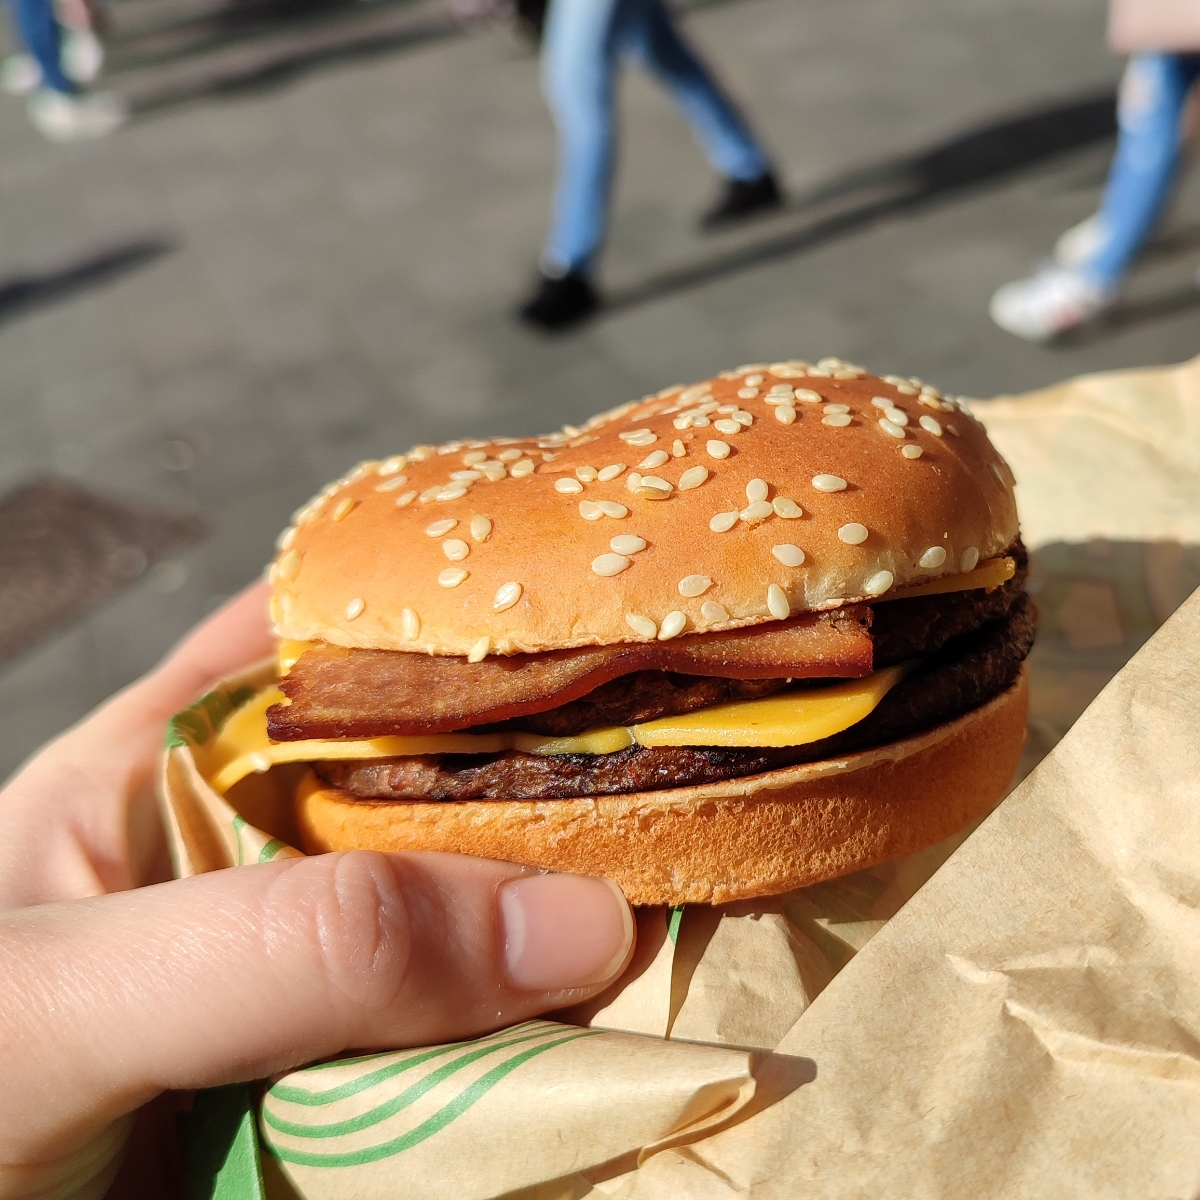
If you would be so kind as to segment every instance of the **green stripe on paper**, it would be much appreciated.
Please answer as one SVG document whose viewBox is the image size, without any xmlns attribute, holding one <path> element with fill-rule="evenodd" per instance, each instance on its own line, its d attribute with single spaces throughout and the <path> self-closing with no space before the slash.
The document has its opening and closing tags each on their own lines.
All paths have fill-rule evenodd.
<svg viewBox="0 0 1200 1200">
<path fill-rule="evenodd" d="M 273 860 L 285 847 L 285 843 L 272 837 L 263 847 L 258 856 L 258 863 L 264 863 Z"/>
<path fill-rule="evenodd" d="M 417 1145 L 445 1128 L 487 1094 L 493 1087 L 526 1062 L 539 1055 L 571 1041 L 601 1034 L 598 1030 L 581 1032 L 521 1052 L 488 1072 L 435 1114 L 406 1134 L 380 1145 L 349 1152 L 325 1154 L 296 1150 L 269 1144 L 267 1148 L 272 1155 L 284 1161 L 298 1165 L 329 1168 L 359 1166 L 389 1158 Z"/>
<path fill-rule="evenodd" d="M 679 905 L 671 908 L 668 915 L 667 926 L 668 935 L 672 944 L 676 944 L 685 906 Z"/>
<path fill-rule="evenodd" d="M 231 823 L 234 834 L 237 851 L 236 866 L 244 865 L 244 850 L 241 831 L 246 824 L 245 819 L 239 814 L 235 814 Z"/>
<path fill-rule="evenodd" d="M 268 1109 L 264 1111 L 264 1121 L 279 1132 L 305 1138 L 329 1138 L 362 1131 L 375 1125 L 402 1111 L 446 1079 L 489 1054 L 531 1041 L 545 1035 L 538 1033 L 473 1050 L 432 1071 L 391 1099 L 354 1117 L 335 1122 L 323 1123 L 296 1123 L 277 1116 Z M 326 1099 L 321 1106 L 334 1102 Z"/>
</svg>

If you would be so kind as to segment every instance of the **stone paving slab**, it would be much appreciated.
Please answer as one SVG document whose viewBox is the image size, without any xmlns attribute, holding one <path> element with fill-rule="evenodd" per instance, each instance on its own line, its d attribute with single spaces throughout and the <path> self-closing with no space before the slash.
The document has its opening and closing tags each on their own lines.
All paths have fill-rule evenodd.
<svg viewBox="0 0 1200 1200">
<path fill-rule="evenodd" d="M 341 62 L 269 86 L 154 110 L 102 143 L 59 148 L 41 141 L 14 100 L 0 100 L 0 278 L 60 278 L 68 266 L 138 243 L 167 247 L 147 259 L 24 308 L 0 303 L 0 493 L 47 472 L 135 504 L 202 518 L 213 534 L 203 546 L 156 568 L 76 628 L 34 647 L 0 673 L 0 771 L 11 769 L 34 747 L 153 662 L 195 619 L 258 572 L 290 510 L 355 459 L 463 433 L 524 432 L 554 427 L 649 390 L 745 361 L 832 353 L 978 395 L 1025 389 L 1089 369 L 1176 361 L 1195 353 L 1198 189 L 1184 189 L 1177 219 L 1185 232 L 1139 271 L 1125 312 L 1107 328 L 1052 349 L 1021 344 L 992 328 L 984 311 L 989 292 L 1045 255 L 1057 233 L 1094 209 L 1111 147 L 1103 140 L 908 208 L 881 209 L 801 247 L 735 270 L 721 263 L 797 231 L 814 213 L 795 210 L 714 239 L 697 236 L 692 223 L 715 183 L 666 97 L 632 73 L 621 90 L 623 154 L 603 280 L 627 298 L 670 272 L 711 270 L 708 280 L 625 305 L 571 336 L 545 339 L 514 324 L 510 307 L 529 282 L 547 215 L 554 146 L 531 52 L 499 29 Z M 759 123 L 795 195 L 922 152 L 1002 119 L 1111 93 L 1121 66 L 1103 47 L 1103 11 L 1093 0 L 1018 0 L 1002 6 L 933 0 L 734 0 L 691 12 L 685 25 Z"/>
</svg>

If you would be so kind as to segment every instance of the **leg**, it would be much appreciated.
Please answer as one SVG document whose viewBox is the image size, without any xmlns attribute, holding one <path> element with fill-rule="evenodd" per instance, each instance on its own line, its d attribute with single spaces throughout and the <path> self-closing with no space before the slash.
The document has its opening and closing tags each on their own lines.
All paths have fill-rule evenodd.
<svg viewBox="0 0 1200 1200">
<path fill-rule="evenodd" d="M 605 232 L 614 153 L 615 131 L 613 95 L 616 64 L 613 40 L 614 18 L 618 0 L 551 0 L 544 35 L 542 57 L 544 91 L 559 134 L 559 159 L 551 230 L 543 256 L 543 268 L 550 274 L 587 273 Z"/>
<path fill-rule="evenodd" d="M 622 0 L 619 17 L 619 36 L 622 47 L 638 57 L 666 85 L 693 130 L 695 137 L 714 169 L 728 180 L 741 181 L 758 180 L 770 170 L 770 163 L 737 110 L 693 50 L 685 43 L 662 0 Z"/>
<path fill-rule="evenodd" d="M 43 86 L 60 93 L 71 94 L 76 90 L 63 73 L 60 62 L 60 30 L 49 0 L 14 0 L 15 15 L 21 37 L 41 68 Z"/>
<path fill-rule="evenodd" d="M 1099 287 L 1112 288 L 1118 284 L 1157 221 L 1169 197 L 1180 156 L 1180 119 L 1189 89 L 1200 71 L 1200 57 L 1147 52 L 1131 58 L 1122 83 L 1119 107 L 1119 139 L 1100 211 L 1100 245 L 1080 267 L 1084 274 Z"/>
</svg>

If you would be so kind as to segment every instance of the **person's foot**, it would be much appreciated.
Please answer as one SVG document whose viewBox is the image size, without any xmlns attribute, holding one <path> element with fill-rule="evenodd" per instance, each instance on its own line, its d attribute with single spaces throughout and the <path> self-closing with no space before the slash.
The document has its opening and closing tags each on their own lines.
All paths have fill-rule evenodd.
<svg viewBox="0 0 1200 1200">
<path fill-rule="evenodd" d="M 6 57 L 0 64 L 0 90 L 11 95 L 25 95 L 41 84 L 42 76 L 41 69 L 37 61 L 31 54 L 19 53 Z"/>
<path fill-rule="evenodd" d="M 82 95 L 69 95 L 46 88 L 38 88 L 28 102 L 29 117 L 35 128 L 50 140 L 58 142 L 68 142 L 101 137 L 113 131 L 128 119 L 128 107 L 122 99 L 110 93 L 97 93 Z"/>
<path fill-rule="evenodd" d="M 1098 212 L 1062 233 L 1055 244 L 1054 257 L 1059 266 L 1070 268 L 1078 267 L 1089 261 L 1100 249 L 1105 240 L 1104 229 Z"/>
<path fill-rule="evenodd" d="M 1115 289 L 1106 289 L 1094 283 L 1077 270 L 1052 264 L 1044 267 L 1031 277 L 1004 285 L 991 298 L 989 312 L 994 322 L 1007 332 L 1030 341 L 1043 342 L 1095 319 L 1112 306 L 1116 295 Z"/>
<path fill-rule="evenodd" d="M 63 73 L 74 83 L 90 83 L 96 79 L 104 63 L 105 53 L 103 44 L 90 29 L 75 29 L 66 31 L 63 38 L 60 56 Z"/>
<path fill-rule="evenodd" d="M 542 275 L 536 291 L 519 310 L 519 315 L 527 322 L 547 330 L 561 330 L 583 321 L 599 307 L 600 301 L 598 293 L 587 276 L 579 272 L 570 272 L 555 278 Z"/>
<path fill-rule="evenodd" d="M 769 171 L 754 180 L 726 180 L 722 193 L 715 202 L 700 218 L 699 224 L 702 230 L 712 230 L 720 228 L 755 214 L 779 207 L 782 203 L 783 197 L 773 172 Z"/>
</svg>

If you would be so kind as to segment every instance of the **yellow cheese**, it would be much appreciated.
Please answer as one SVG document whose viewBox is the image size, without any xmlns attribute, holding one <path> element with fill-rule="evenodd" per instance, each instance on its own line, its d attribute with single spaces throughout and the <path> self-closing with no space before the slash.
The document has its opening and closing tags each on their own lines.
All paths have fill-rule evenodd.
<svg viewBox="0 0 1200 1200">
<path fill-rule="evenodd" d="M 277 651 L 278 670 L 280 675 L 286 675 L 302 655 L 318 643 L 310 641 L 286 640 L 280 642 Z"/>
<path fill-rule="evenodd" d="M 1001 585 L 1013 577 L 1016 570 L 1015 560 L 1010 557 L 1000 557 L 984 562 L 969 572 L 945 576 L 927 583 L 901 589 L 880 598 L 881 602 L 914 598 L 929 595 L 976 589 L 992 589 Z"/>
<path fill-rule="evenodd" d="M 514 750 L 538 754 L 608 754 L 636 744 L 649 747 L 701 745 L 774 747 L 804 744 L 833 735 L 865 718 L 903 675 L 905 667 L 882 670 L 859 680 L 795 691 L 761 700 L 736 702 L 628 727 L 597 728 L 572 737 L 551 738 L 517 731 L 481 735 L 465 733 L 272 743 L 267 736 L 266 708 L 284 698 L 277 687 L 267 688 L 230 717 L 208 751 L 196 749 L 199 768 L 217 790 L 223 792 L 248 775 L 284 763 L 342 759 L 366 759 L 450 753 L 477 754 Z"/>
</svg>

